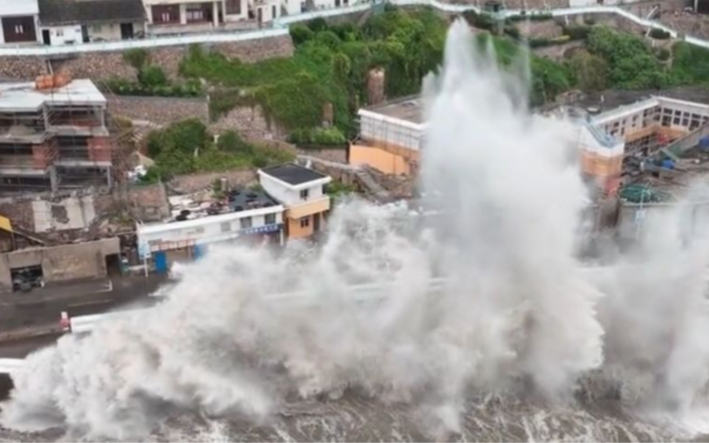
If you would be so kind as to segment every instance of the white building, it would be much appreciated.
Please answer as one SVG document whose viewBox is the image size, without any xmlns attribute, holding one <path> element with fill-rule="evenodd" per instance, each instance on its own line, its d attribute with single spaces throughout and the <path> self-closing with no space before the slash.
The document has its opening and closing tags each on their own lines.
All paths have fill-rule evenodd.
<svg viewBox="0 0 709 443">
<path fill-rule="evenodd" d="M 210 244 L 249 239 L 254 240 L 268 239 L 284 244 L 283 221 L 284 207 L 267 195 L 261 192 L 243 190 L 238 192 L 236 196 L 230 199 L 228 211 L 214 215 L 207 215 L 204 205 L 195 205 L 192 210 L 177 210 L 177 217 L 166 223 L 143 224 L 137 227 L 138 249 L 141 259 L 153 261 L 156 271 L 162 273 L 167 271 L 171 263 L 199 258 Z"/>
<path fill-rule="evenodd" d="M 44 44 L 53 46 L 71 44 L 79 44 L 88 42 L 126 40 L 131 39 L 144 34 L 146 18 L 145 9 L 141 0 L 39 0 L 41 39 Z"/>
<path fill-rule="evenodd" d="M 39 42 L 38 27 L 38 23 L 39 9 L 37 0 L 0 0 L 0 27 L 2 28 L 0 34 L 0 44 L 10 44 L 33 43 Z"/>
<path fill-rule="evenodd" d="M 324 193 L 324 186 L 332 181 L 331 177 L 301 166 L 293 164 L 288 164 L 264 169 L 258 171 L 260 183 L 264 190 L 284 205 L 286 209 L 284 223 L 288 239 L 306 238 L 322 230 L 325 218 L 330 209 L 330 197 Z"/>
<path fill-rule="evenodd" d="M 207 32 L 216 27 L 225 26 L 231 23 L 257 18 L 249 16 L 249 0 L 143 0 L 146 8 L 147 17 L 150 24 L 149 33 L 154 34 L 171 34 L 187 32 Z"/>
</svg>

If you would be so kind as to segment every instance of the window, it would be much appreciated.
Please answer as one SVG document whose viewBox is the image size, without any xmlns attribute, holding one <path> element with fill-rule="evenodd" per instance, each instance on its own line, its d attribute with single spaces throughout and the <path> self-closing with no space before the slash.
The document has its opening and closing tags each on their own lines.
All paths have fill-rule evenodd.
<svg viewBox="0 0 709 443">
<path fill-rule="evenodd" d="M 275 19 L 277 16 L 277 11 L 276 6 L 272 6 L 272 19 Z"/>
<path fill-rule="evenodd" d="M 309 195 L 309 190 L 307 189 L 300 191 L 300 199 L 303 200 L 307 200 Z"/>
<path fill-rule="evenodd" d="M 14 26 L 15 30 L 15 33 L 18 34 L 24 34 L 25 30 L 24 31 L 24 27 L 22 24 L 18 24 Z"/>
<path fill-rule="evenodd" d="M 231 230 L 231 223 L 229 222 L 222 222 L 221 225 L 221 232 L 223 233 L 230 232 Z"/>
<path fill-rule="evenodd" d="M 301 228 L 306 228 L 310 226 L 310 219 L 309 217 L 305 217 L 300 219 L 300 224 Z"/>
<path fill-rule="evenodd" d="M 63 31 L 62 29 L 58 29 L 57 31 L 56 29 L 56 36 L 60 37 L 64 35 Z"/>
<path fill-rule="evenodd" d="M 247 217 L 240 219 L 240 225 L 241 229 L 247 229 L 252 227 L 252 218 L 250 217 Z"/>
<path fill-rule="evenodd" d="M 276 222 L 276 214 L 266 214 L 265 217 L 265 224 L 269 225 L 270 224 L 275 224 Z"/>
<path fill-rule="evenodd" d="M 226 14 L 229 15 L 240 15 L 241 13 L 241 0 L 226 0 Z"/>
<path fill-rule="evenodd" d="M 678 125 L 680 124 L 680 119 L 679 117 L 675 117 L 673 120 L 673 124 Z"/>
<path fill-rule="evenodd" d="M 92 32 L 97 33 L 103 32 L 102 31 L 102 26 L 100 25 L 93 25 L 92 28 Z"/>
</svg>

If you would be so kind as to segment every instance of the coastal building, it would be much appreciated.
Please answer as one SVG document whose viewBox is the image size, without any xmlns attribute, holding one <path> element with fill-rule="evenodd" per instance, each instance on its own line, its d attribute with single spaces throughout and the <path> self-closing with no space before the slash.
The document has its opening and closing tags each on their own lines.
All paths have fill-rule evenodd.
<svg viewBox="0 0 709 443">
<path fill-rule="evenodd" d="M 53 46 L 69 44 L 78 44 L 92 42 L 127 40 L 144 35 L 146 22 L 146 14 L 142 0 L 39 0 L 39 11 L 41 35 L 41 39 L 44 44 Z"/>
<path fill-rule="evenodd" d="M 416 97 L 410 97 L 392 101 L 361 109 L 358 112 L 360 127 L 359 138 L 348 147 L 348 162 L 354 166 L 368 165 L 386 174 L 400 174 L 409 175 L 415 173 L 420 162 L 420 153 L 423 143 L 423 136 L 425 129 L 423 118 L 421 98 Z"/>
<path fill-rule="evenodd" d="M 141 259 L 159 273 L 167 272 L 172 263 L 189 261 L 199 258 L 204 254 L 209 245 L 217 243 L 227 243 L 235 241 L 264 242 L 281 245 L 285 242 L 283 218 L 284 208 L 279 202 L 262 191 L 245 189 L 230 190 L 221 198 L 174 197 L 170 199 L 172 217 L 166 222 L 137 225 L 138 252 Z"/>
<path fill-rule="evenodd" d="M 1 28 L 0 37 L 0 44 L 14 45 L 21 44 L 34 44 L 40 41 L 37 30 L 38 26 L 39 9 L 37 0 L 0 0 L 0 24 Z"/>
<path fill-rule="evenodd" d="M 300 239 L 310 237 L 323 229 L 326 217 L 331 207 L 330 197 L 324 191 L 324 186 L 331 182 L 331 177 L 299 165 L 293 164 L 284 165 L 266 168 L 258 171 L 260 184 L 266 192 L 280 202 L 285 208 L 284 222 L 287 239 Z"/>
<path fill-rule="evenodd" d="M 59 189 L 84 188 L 88 186 L 110 186 L 112 181 L 112 149 L 106 122 L 106 99 L 90 80 L 72 80 L 65 75 L 39 77 L 36 82 L 12 83 L 0 83 L 0 192 L 55 191 Z"/>
</svg>

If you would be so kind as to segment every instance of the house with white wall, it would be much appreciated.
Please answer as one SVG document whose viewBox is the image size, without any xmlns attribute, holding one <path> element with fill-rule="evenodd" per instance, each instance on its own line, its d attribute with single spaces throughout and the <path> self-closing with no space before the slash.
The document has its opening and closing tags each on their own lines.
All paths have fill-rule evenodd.
<svg viewBox="0 0 709 443">
<path fill-rule="evenodd" d="M 149 24 L 149 34 L 173 34 L 187 32 L 206 32 L 214 28 L 249 19 L 249 0 L 143 0 L 145 5 Z"/>
<path fill-rule="evenodd" d="M 54 46 L 92 42 L 126 40 L 141 36 L 145 33 L 146 18 L 145 9 L 141 0 L 39 0 L 39 18 L 41 33 L 41 39 L 44 44 Z"/>
<path fill-rule="evenodd" d="M 289 239 L 307 238 L 323 229 L 326 216 L 331 208 L 331 199 L 324 191 L 324 186 L 332 181 L 331 177 L 295 164 L 287 164 L 258 170 L 259 181 L 264 190 L 282 204 L 285 208 L 285 215 L 284 222 L 286 234 Z"/>
<path fill-rule="evenodd" d="M 221 205 L 222 209 L 216 213 L 209 208 L 214 208 L 213 203 L 184 205 L 174 205 L 172 219 L 161 223 L 142 224 L 137 226 L 138 251 L 141 259 L 152 264 L 157 273 L 167 272 L 173 263 L 197 259 L 204 254 L 209 245 L 237 241 L 266 241 L 282 245 L 285 241 L 283 221 L 284 207 L 271 197 L 263 192 L 252 190 L 236 190 L 228 193 L 228 204 Z"/>
<path fill-rule="evenodd" d="M 0 44 L 12 45 L 23 44 L 31 44 L 39 42 L 38 24 L 39 8 L 37 0 L 0 0 Z"/>
</svg>

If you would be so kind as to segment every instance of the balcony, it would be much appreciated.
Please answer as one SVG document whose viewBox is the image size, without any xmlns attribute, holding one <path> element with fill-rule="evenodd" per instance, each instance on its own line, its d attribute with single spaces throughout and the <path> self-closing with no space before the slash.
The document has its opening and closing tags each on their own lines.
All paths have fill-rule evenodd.
<svg viewBox="0 0 709 443">
<path fill-rule="evenodd" d="M 297 219 L 311 215 L 325 212 L 330 209 L 330 196 L 325 196 L 320 198 L 288 206 L 286 216 L 292 219 Z"/>
</svg>

